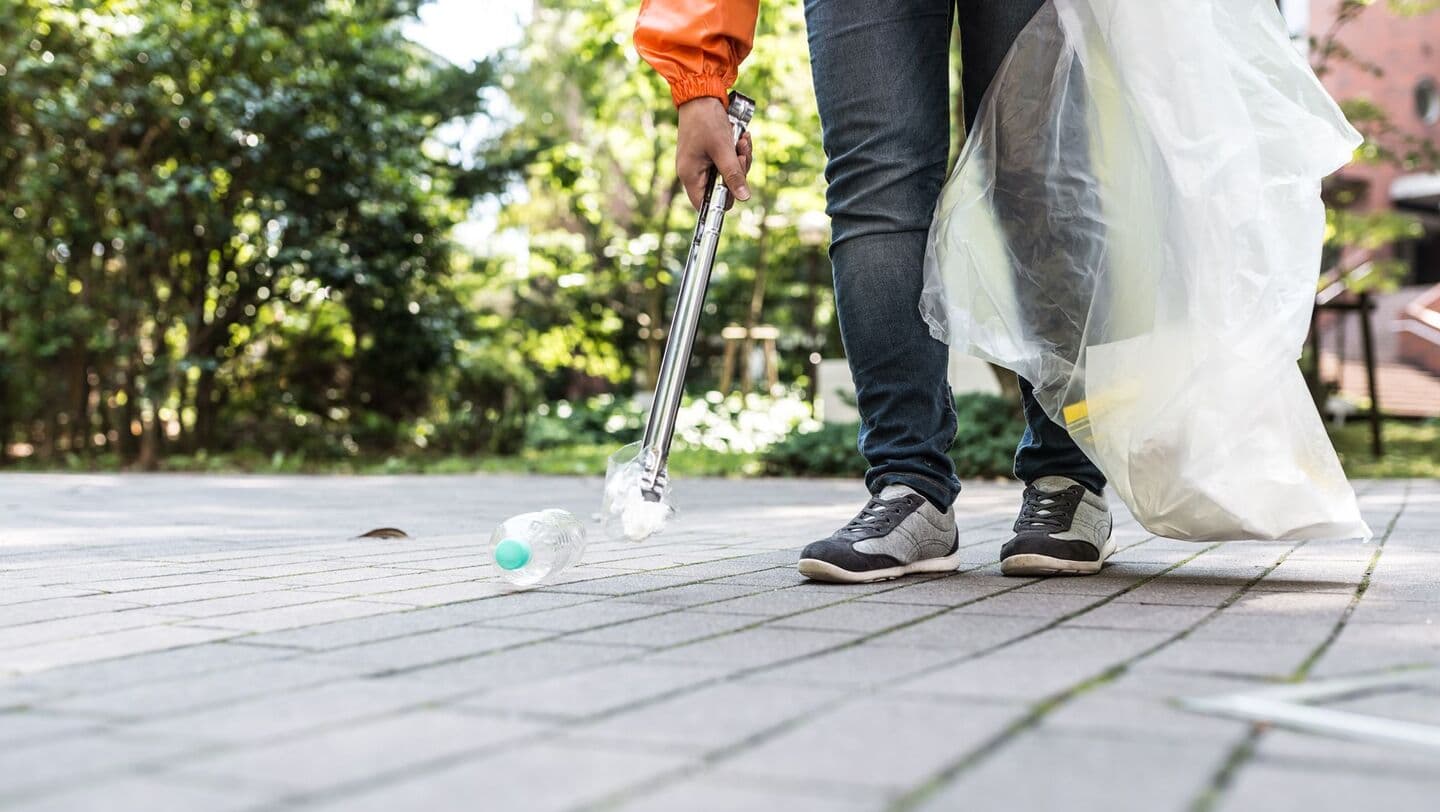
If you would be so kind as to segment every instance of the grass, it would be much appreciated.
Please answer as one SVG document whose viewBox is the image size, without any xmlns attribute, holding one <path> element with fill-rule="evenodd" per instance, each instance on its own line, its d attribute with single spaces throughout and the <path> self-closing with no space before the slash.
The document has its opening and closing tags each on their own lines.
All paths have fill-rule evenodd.
<svg viewBox="0 0 1440 812">
<path fill-rule="evenodd" d="M 603 475 L 607 459 L 620 445 L 587 444 L 539 450 L 527 449 L 514 456 L 447 456 L 419 453 L 409 455 L 338 460 L 317 460 L 294 454 L 247 452 L 220 455 L 176 456 L 161 460 L 161 471 L 225 473 L 448 474 L 481 472 L 514 474 Z M 1382 424 L 1386 455 L 1377 461 L 1369 451 L 1369 426 L 1363 421 L 1352 421 L 1340 429 L 1332 429 L 1331 436 L 1348 476 L 1355 478 L 1440 478 L 1440 421 L 1419 422 L 1390 420 Z M 763 467 L 757 453 L 722 453 L 708 449 L 676 446 L 670 460 L 670 472 L 677 476 L 747 477 L 760 474 Z M 64 460 L 15 462 L 6 470 L 37 471 L 113 471 L 121 469 L 113 455 L 100 455 L 87 460 L 75 456 Z"/>
<path fill-rule="evenodd" d="M 418 453 L 408 455 L 338 460 L 306 458 L 303 454 L 244 452 L 216 455 L 172 456 L 159 461 L 158 470 L 168 472 L 217 473 L 336 474 L 372 475 L 377 474 L 435 474 L 492 473 L 570 475 L 604 475 L 608 456 L 618 450 L 618 445 L 581 445 L 540 450 L 527 449 L 514 456 L 446 456 Z M 757 453 L 722 453 L 709 449 L 675 447 L 668 464 L 672 475 L 689 477 L 698 476 L 740 477 L 760 474 L 762 467 Z M 62 460 L 36 461 L 21 460 L 2 470 L 25 471 L 114 472 L 122 469 L 115 455 L 98 455 L 87 459 L 72 455 Z"/>
<path fill-rule="evenodd" d="M 1432 419 L 1424 422 L 1389 420 L 1381 422 L 1385 455 L 1377 460 L 1370 453 L 1370 431 L 1368 423 L 1362 420 L 1352 420 L 1341 429 L 1331 429 L 1331 436 L 1348 476 L 1352 478 L 1440 478 L 1440 421 Z"/>
</svg>

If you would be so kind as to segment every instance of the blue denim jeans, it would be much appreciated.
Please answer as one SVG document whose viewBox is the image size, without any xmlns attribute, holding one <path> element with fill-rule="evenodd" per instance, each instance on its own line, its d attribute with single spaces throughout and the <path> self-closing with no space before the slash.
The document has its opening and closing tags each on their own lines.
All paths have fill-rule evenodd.
<svg viewBox="0 0 1440 812">
<path fill-rule="evenodd" d="M 956 434 L 956 416 L 947 377 L 948 347 L 931 337 L 918 311 L 927 234 L 946 170 L 952 108 L 949 75 L 950 35 L 957 18 L 961 40 L 965 124 L 969 128 L 984 93 L 1013 42 L 1043 0 L 806 0 L 805 7 L 813 74 L 827 158 L 827 210 L 832 219 L 831 255 L 839 323 L 862 418 L 858 441 L 869 466 L 865 482 L 873 494 L 891 483 L 908 484 L 943 509 L 953 502 L 961 487 L 947 452 Z M 1015 476 L 1025 482 L 1047 475 L 1067 475 L 1099 493 L 1105 478 L 1062 428 L 1050 420 L 1034 399 L 1029 384 L 1020 381 L 1027 427 L 1015 455 Z"/>
</svg>

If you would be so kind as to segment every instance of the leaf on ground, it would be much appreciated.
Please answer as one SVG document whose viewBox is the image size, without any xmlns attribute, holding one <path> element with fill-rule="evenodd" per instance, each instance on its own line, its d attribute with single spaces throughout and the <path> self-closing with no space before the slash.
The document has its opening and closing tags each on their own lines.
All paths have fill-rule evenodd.
<svg viewBox="0 0 1440 812">
<path fill-rule="evenodd" d="M 385 539 L 404 538 L 409 538 L 407 533 L 397 528 L 388 527 L 373 529 L 358 536 L 358 538 L 381 538 Z"/>
</svg>

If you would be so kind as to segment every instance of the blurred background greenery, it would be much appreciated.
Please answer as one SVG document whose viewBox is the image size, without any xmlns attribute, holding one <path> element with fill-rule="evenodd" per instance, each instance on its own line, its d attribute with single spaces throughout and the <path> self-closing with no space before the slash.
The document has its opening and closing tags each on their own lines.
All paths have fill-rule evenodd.
<svg viewBox="0 0 1440 812">
<path fill-rule="evenodd" d="M 675 118 L 664 83 L 638 60 L 629 42 L 638 0 L 495 2 L 495 26 L 515 25 L 514 41 L 477 59 L 444 54 L 423 33 L 424 0 L 0 0 L 0 465 L 23 468 L 400 472 L 492 470 L 599 473 L 608 452 L 638 436 L 645 393 L 658 367 L 668 309 L 694 221 L 672 171 Z M 813 409 L 817 359 L 842 356 L 816 213 L 823 211 L 823 161 L 798 1 L 764 0 L 756 46 L 743 71 L 743 90 L 761 100 L 752 200 L 733 213 L 722 244 L 678 434 L 675 473 L 853 475 L 863 471 L 852 423 L 820 423 Z M 963 477 L 1006 476 L 1021 423 L 1013 399 L 973 393 L 957 398 L 962 433 L 953 452 Z M 1405 424 L 1399 454 L 1382 465 L 1338 434 L 1348 464 L 1361 474 L 1436 475 L 1440 430 L 1433 422 Z M 1338 246 L 1391 241 L 1415 230 L 1407 220 L 1336 217 L 1330 234 Z M 728 342 L 719 327 L 743 328 Z"/>
</svg>

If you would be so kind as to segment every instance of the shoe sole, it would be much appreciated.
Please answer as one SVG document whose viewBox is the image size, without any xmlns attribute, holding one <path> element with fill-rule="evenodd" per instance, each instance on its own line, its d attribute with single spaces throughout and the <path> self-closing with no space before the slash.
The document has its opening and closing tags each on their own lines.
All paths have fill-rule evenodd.
<svg viewBox="0 0 1440 812">
<path fill-rule="evenodd" d="M 1108 537 L 1101 549 L 1099 557 L 1096 561 L 1076 561 L 1038 554 L 1019 554 L 1001 560 L 1001 574 L 1007 576 L 1027 576 L 1092 575 L 1099 572 L 1114 549 L 1113 537 Z"/>
<path fill-rule="evenodd" d="M 953 554 L 937 558 L 924 559 L 896 567 L 863 571 L 850 571 L 825 561 L 811 558 L 800 559 L 797 566 L 799 573 L 810 579 L 823 582 L 856 584 L 890 580 L 908 575 L 917 574 L 954 572 L 959 567 L 960 558 L 958 550 Z"/>
</svg>

